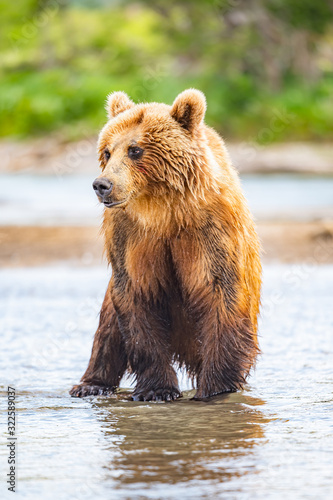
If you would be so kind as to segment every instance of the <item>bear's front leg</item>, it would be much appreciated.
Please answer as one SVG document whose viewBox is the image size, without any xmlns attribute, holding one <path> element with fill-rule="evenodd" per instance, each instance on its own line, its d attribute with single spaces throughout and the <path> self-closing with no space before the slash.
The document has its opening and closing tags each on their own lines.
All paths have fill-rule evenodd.
<svg viewBox="0 0 333 500">
<path fill-rule="evenodd" d="M 222 393 L 233 392 L 242 388 L 259 351 L 256 333 L 256 315 L 251 310 L 256 312 L 259 299 L 258 289 L 248 290 L 249 277 L 245 280 L 244 271 L 241 266 L 239 249 L 234 249 L 222 231 L 214 230 L 207 223 L 207 227 L 195 240 L 186 232 L 173 242 L 172 253 L 179 278 L 184 302 L 188 317 L 192 325 L 196 348 L 196 354 L 199 359 L 196 369 L 197 389 L 194 399 L 203 399 Z"/>
<path fill-rule="evenodd" d="M 200 346 L 199 350 L 201 361 L 197 376 L 197 391 L 193 399 L 204 399 L 221 393 L 234 392 L 242 388 L 259 351 L 254 330 L 249 318 L 244 311 L 240 311 L 234 301 L 230 301 L 225 292 L 212 281 L 203 288 L 199 286 L 188 299 L 193 322 L 197 330 L 196 336 Z"/>
<path fill-rule="evenodd" d="M 181 395 L 178 385 L 177 376 L 172 366 L 172 355 L 170 347 L 170 323 L 166 307 L 157 298 L 156 302 L 145 300 L 143 294 L 139 293 L 125 301 L 126 306 L 118 314 L 119 325 L 126 344 L 126 350 L 131 368 L 136 377 L 136 386 L 132 396 L 133 400 L 140 401 L 169 401 L 178 399 Z"/>
<path fill-rule="evenodd" d="M 100 315 L 99 326 L 95 334 L 92 352 L 88 367 L 81 380 L 80 384 L 73 387 L 69 394 L 74 397 L 83 397 L 91 395 L 105 395 L 113 393 L 120 381 L 127 367 L 128 362 L 124 342 L 120 333 L 118 322 L 111 296 L 111 281 L 110 281 L 103 303 Z"/>
<path fill-rule="evenodd" d="M 209 331 L 202 322 L 202 329 L 199 334 L 201 346 L 201 364 L 200 369 L 197 375 L 197 391 L 193 399 L 202 400 L 222 393 L 233 392 L 243 388 L 250 370 L 254 363 L 258 350 L 251 327 L 249 320 L 244 318 L 240 320 L 235 318 L 229 322 L 228 318 L 225 314 L 221 315 L 221 307 L 213 307 L 202 319 L 209 327 Z"/>
<path fill-rule="evenodd" d="M 249 318 L 236 309 L 227 311 L 225 295 L 212 284 L 205 289 L 198 290 L 194 297 L 189 299 L 189 306 L 194 322 L 197 327 L 197 337 L 200 346 L 199 350 L 201 361 L 197 376 L 197 391 L 193 399 L 201 400 L 218 394 L 237 391 L 242 388 L 258 353 L 258 349 L 255 334 Z"/>
</svg>

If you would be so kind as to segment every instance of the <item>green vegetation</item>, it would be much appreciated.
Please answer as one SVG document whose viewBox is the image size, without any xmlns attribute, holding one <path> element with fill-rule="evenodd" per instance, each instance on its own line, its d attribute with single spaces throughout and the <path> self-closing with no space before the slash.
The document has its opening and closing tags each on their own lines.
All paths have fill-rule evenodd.
<svg viewBox="0 0 333 500">
<path fill-rule="evenodd" d="M 72 139 L 95 132 L 105 122 L 104 103 L 107 93 L 116 90 L 124 90 L 136 101 L 163 101 L 171 104 L 177 93 L 188 87 L 198 87 L 206 93 L 209 106 L 206 121 L 230 139 L 255 140 L 262 143 L 283 140 L 331 140 L 333 136 L 333 32 L 332 28 L 333 10 L 332 1 L 315 2 L 311 0 L 190 0 L 92 1 L 22 0 L 15 2 L 1 0 L 0 37 L 0 107 L 2 116 L 0 131 L 1 136 L 27 137 L 55 131 Z"/>
</svg>

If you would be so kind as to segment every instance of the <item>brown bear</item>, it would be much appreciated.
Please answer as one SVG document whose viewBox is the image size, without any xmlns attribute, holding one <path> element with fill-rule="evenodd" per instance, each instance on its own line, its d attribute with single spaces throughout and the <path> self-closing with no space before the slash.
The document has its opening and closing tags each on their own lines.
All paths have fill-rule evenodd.
<svg viewBox="0 0 333 500">
<path fill-rule="evenodd" d="M 237 173 L 231 163 L 223 141 L 215 131 L 203 123 L 206 107 L 205 97 L 199 90 L 189 89 L 178 95 L 172 106 L 158 103 L 134 104 L 125 93 L 117 92 L 110 95 L 107 102 L 108 120 L 99 137 L 98 148 L 102 173 L 92 184 L 99 199 L 105 206 L 103 226 L 106 253 L 112 268 L 112 274 L 101 310 L 99 326 L 95 335 L 90 362 L 80 384 L 71 388 L 70 395 L 81 397 L 114 392 L 127 369 L 136 376 L 133 400 L 173 400 L 181 397 L 174 364 L 185 367 L 198 386 L 194 399 L 202 399 L 222 393 L 234 391 L 242 387 L 259 351 L 257 339 L 257 320 L 260 299 L 261 271 L 258 241 L 251 216 L 242 193 Z"/>
</svg>

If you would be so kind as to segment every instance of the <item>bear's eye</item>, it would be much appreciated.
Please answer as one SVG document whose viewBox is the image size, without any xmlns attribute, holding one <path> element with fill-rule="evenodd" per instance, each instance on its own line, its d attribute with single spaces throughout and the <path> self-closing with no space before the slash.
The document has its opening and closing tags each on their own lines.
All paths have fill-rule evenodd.
<svg viewBox="0 0 333 500">
<path fill-rule="evenodd" d="M 106 148 L 103 153 L 103 157 L 106 164 L 109 160 L 111 155 L 108 149 Z"/>
<path fill-rule="evenodd" d="M 137 160 L 141 157 L 143 153 L 143 149 L 137 146 L 130 146 L 128 149 L 128 156 L 133 160 Z"/>
</svg>

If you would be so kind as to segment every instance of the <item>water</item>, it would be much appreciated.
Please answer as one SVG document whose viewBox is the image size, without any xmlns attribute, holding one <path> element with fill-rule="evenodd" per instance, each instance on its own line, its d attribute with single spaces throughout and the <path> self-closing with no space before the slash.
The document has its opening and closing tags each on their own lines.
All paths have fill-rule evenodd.
<svg viewBox="0 0 333 500">
<path fill-rule="evenodd" d="M 96 225 L 103 209 L 99 204 L 91 186 L 94 176 L 83 174 L 64 177 L 49 176 L 43 175 L 9 174 L 0 176 L 0 225 Z M 333 177 L 316 177 L 296 175 L 247 175 L 242 177 L 242 184 L 251 209 L 257 219 L 264 220 L 309 220 L 333 218 Z"/>
<path fill-rule="evenodd" d="M 263 312 L 260 327 L 262 355 L 245 391 L 216 398 L 207 403 L 190 401 L 189 383 L 183 378 L 181 384 L 186 391 L 183 399 L 172 403 L 129 402 L 125 389 L 119 399 L 98 397 L 83 399 L 70 398 L 68 391 L 73 383 L 77 383 L 87 364 L 99 310 L 109 273 L 104 267 L 84 268 L 51 267 L 28 269 L 8 269 L 0 271 L 0 310 L 3 354 L 1 359 L 2 423 L 6 421 L 6 396 L 7 384 L 17 389 L 18 485 L 17 498 L 34 499 L 200 499 L 276 499 L 333 498 L 333 429 L 332 420 L 333 398 L 333 319 L 332 314 L 333 266 L 312 267 L 280 265 L 267 265 L 264 270 Z M 0 449 L 1 477 L 0 498 L 12 498 L 5 488 L 4 476 L 7 472 L 7 450 L 4 445 Z M 128 388 L 129 380 L 123 380 L 122 389 Z"/>
</svg>

